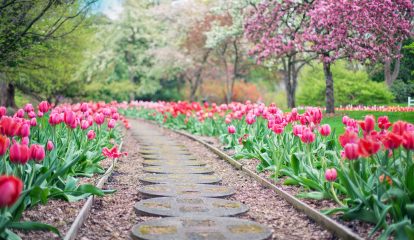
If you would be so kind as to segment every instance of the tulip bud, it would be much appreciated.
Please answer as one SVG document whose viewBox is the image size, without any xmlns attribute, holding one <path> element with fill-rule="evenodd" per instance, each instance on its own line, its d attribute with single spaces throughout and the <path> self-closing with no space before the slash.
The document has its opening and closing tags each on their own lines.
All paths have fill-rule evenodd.
<svg viewBox="0 0 414 240">
<path fill-rule="evenodd" d="M 236 130 L 235 126 L 231 125 L 229 126 L 228 127 L 228 132 L 229 134 L 233 134 L 237 131 Z"/>
<path fill-rule="evenodd" d="M 89 128 L 89 126 L 90 126 L 88 121 L 86 120 L 82 120 L 81 123 L 81 129 L 83 130 L 87 130 L 85 129 Z"/>
<path fill-rule="evenodd" d="M 23 189 L 23 183 L 19 178 L 12 176 L 8 176 L 2 175 L 4 176 L 0 176 L 0 208 L 9 207 L 11 207 L 18 199 Z"/>
<path fill-rule="evenodd" d="M 32 111 L 28 113 L 28 117 L 32 119 L 35 118 L 36 118 L 36 113 L 33 111 Z"/>
<path fill-rule="evenodd" d="M 300 137 L 302 142 L 307 144 L 311 143 L 315 141 L 315 135 L 310 128 L 304 128 L 301 136 Z"/>
<path fill-rule="evenodd" d="M 95 132 L 92 130 L 90 130 L 87 134 L 88 139 L 91 140 L 95 138 L 96 136 Z"/>
<path fill-rule="evenodd" d="M 325 124 L 321 126 L 319 130 L 320 134 L 323 136 L 329 136 L 331 132 L 331 130 L 330 125 L 326 124 Z"/>
<path fill-rule="evenodd" d="M 39 117 L 43 117 L 44 115 L 44 113 L 39 111 L 38 110 L 37 116 Z"/>
<path fill-rule="evenodd" d="M 52 141 L 49 140 L 47 143 L 47 151 L 52 151 L 54 149 L 54 145 Z"/>
<path fill-rule="evenodd" d="M 104 115 L 100 113 L 96 113 L 94 116 L 94 120 L 96 124 L 101 125 L 103 124 L 105 120 L 105 116 Z"/>
<path fill-rule="evenodd" d="M 29 103 L 25 105 L 24 110 L 26 113 L 33 112 L 34 110 L 33 106 L 31 106 L 33 105 Z"/>
<path fill-rule="evenodd" d="M 327 169 L 325 173 L 325 179 L 330 182 L 334 182 L 337 178 L 337 172 L 335 168 L 331 168 L 333 169 Z"/>
<path fill-rule="evenodd" d="M 64 112 L 64 121 L 68 126 L 72 126 L 76 120 L 76 117 L 74 112 L 70 110 L 68 110 Z"/>
<path fill-rule="evenodd" d="M 82 103 L 80 108 L 81 112 L 85 113 L 86 112 L 88 111 L 88 104 L 86 103 Z"/>
<path fill-rule="evenodd" d="M 32 118 L 30 121 L 30 126 L 34 127 L 37 126 L 37 119 L 36 118 Z"/>
</svg>

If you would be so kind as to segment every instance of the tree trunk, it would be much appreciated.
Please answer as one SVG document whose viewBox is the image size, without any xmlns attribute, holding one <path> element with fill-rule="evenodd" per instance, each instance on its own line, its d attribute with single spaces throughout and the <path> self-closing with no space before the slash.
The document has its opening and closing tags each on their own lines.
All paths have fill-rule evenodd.
<svg viewBox="0 0 414 240">
<path fill-rule="evenodd" d="M 333 113 L 335 112 L 334 97 L 334 85 L 333 78 L 331 70 L 331 66 L 330 63 L 323 62 L 323 68 L 325 77 L 326 85 L 326 113 Z"/>
<path fill-rule="evenodd" d="M 0 106 L 2 106 L 16 108 L 15 99 L 14 100 L 15 94 L 15 87 L 12 83 L 8 83 L 6 80 L 6 76 L 5 73 L 0 73 Z"/>
<path fill-rule="evenodd" d="M 396 58 L 394 63 L 394 67 L 392 70 L 392 59 L 388 59 L 384 61 L 384 71 L 385 81 L 388 87 L 390 87 L 397 78 L 399 73 L 400 67 L 400 58 Z M 398 55 L 401 51 L 402 43 L 399 43 L 398 48 Z"/>
<path fill-rule="evenodd" d="M 190 100 L 191 102 L 195 101 L 195 97 L 199 86 L 202 80 L 202 74 L 204 67 L 204 66 L 207 61 L 208 57 L 210 53 L 210 50 L 203 55 L 201 65 L 196 71 L 194 79 L 195 80 L 193 85 L 192 83 L 190 86 Z"/>
</svg>

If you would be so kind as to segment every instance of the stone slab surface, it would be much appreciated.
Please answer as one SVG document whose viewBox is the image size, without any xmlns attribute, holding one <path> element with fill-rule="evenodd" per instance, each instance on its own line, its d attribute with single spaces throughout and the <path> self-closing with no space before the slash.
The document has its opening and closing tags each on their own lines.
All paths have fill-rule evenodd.
<svg viewBox="0 0 414 240">
<path fill-rule="evenodd" d="M 222 217 L 172 217 L 170 218 L 166 218 L 147 221 L 143 223 L 134 226 L 132 230 L 131 237 L 134 239 L 155 240 L 170 240 L 174 239 L 187 240 L 261 240 L 269 238 L 272 232 L 264 226 L 251 221 L 234 218 Z"/>
<path fill-rule="evenodd" d="M 186 182 L 184 183 L 199 184 L 212 184 L 217 183 L 221 181 L 220 177 L 216 175 L 196 174 L 145 174 L 139 178 L 140 181 L 146 183 L 153 183 L 157 184 L 162 183 L 167 183 L 174 184 L 181 183 Z"/>
<path fill-rule="evenodd" d="M 138 202 L 134 207 L 137 214 L 144 215 L 149 215 L 171 217 L 181 217 L 185 216 L 189 217 L 198 216 L 221 217 L 226 216 L 233 216 L 247 212 L 249 208 L 245 205 L 238 202 L 227 200 L 214 198 L 192 197 L 162 197 L 158 198 L 152 198 Z"/>
<path fill-rule="evenodd" d="M 169 166 L 167 167 L 174 166 L 204 166 L 207 164 L 205 163 L 200 161 L 192 160 L 144 160 L 143 163 L 144 166 Z"/>
<path fill-rule="evenodd" d="M 151 173 L 172 174 L 209 174 L 214 172 L 213 170 L 207 167 L 203 166 L 148 166 L 143 168 L 144 173 L 145 172 Z"/>
<path fill-rule="evenodd" d="M 144 159 L 153 160 L 188 160 L 195 160 L 197 159 L 193 156 L 187 155 L 175 155 L 166 154 L 162 155 L 141 155 Z"/>
<path fill-rule="evenodd" d="M 235 190 L 229 187 L 225 186 L 204 184 L 155 184 L 151 185 L 142 186 L 138 191 L 143 194 L 150 197 L 176 197 L 180 196 L 185 197 L 224 197 L 232 195 L 235 193 Z"/>
</svg>

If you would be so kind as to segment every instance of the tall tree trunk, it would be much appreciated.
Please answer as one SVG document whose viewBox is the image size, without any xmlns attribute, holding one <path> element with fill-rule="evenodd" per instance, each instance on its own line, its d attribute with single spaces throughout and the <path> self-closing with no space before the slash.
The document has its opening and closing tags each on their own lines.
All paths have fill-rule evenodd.
<svg viewBox="0 0 414 240">
<path fill-rule="evenodd" d="M 326 85 L 326 112 L 329 113 L 333 113 L 335 112 L 334 97 L 334 85 L 333 78 L 331 70 L 331 64 L 329 63 L 324 62 L 323 64 L 323 68 L 325 77 Z"/>
<path fill-rule="evenodd" d="M 0 73 L 0 106 L 2 106 L 16 108 L 15 99 L 15 86 L 11 83 L 9 83 L 6 79 L 6 74 L 4 73 Z"/>
<path fill-rule="evenodd" d="M 397 78 L 399 73 L 400 67 L 400 58 L 398 58 L 394 60 L 394 67 L 392 70 L 392 59 L 388 59 L 384 61 L 384 71 L 385 81 L 388 87 L 390 87 Z M 402 45 L 402 43 L 399 43 L 398 48 L 398 54 L 400 53 Z"/>
<path fill-rule="evenodd" d="M 190 100 L 191 102 L 195 101 L 195 99 L 198 88 L 202 81 L 202 74 L 204 67 L 204 66 L 207 61 L 208 57 L 210 53 L 210 50 L 208 50 L 208 51 L 204 53 L 200 67 L 197 69 L 195 75 L 194 80 L 195 80 L 193 84 L 190 85 Z"/>
</svg>

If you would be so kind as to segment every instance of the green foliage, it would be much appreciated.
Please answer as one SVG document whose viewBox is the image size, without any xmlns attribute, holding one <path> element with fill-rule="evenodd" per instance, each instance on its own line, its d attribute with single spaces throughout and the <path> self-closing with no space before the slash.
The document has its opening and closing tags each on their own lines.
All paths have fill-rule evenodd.
<svg viewBox="0 0 414 240">
<path fill-rule="evenodd" d="M 388 90 L 384 83 L 372 82 L 365 71 L 361 70 L 349 70 L 347 67 L 345 62 L 338 62 L 332 66 L 332 69 L 334 81 L 335 101 L 336 105 L 345 105 L 349 104 L 356 105 L 370 105 L 389 104 L 393 99 L 393 95 Z M 321 65 L 317 65 L 313 67 L 306 67 L 302 73 L 299 83 L 298 100 L 299 105 L 312 105 L 323 106 L 325 103 L 325 83 L 323 71 Z"/>
<path fill-rule="evenodd" d="M 408 96 L 409 97 L 414 97 L 414 81 L 405 82 L 402 80 L 396 80 L 391 87 L 390 90 L 393 94 L 395 97 L 396 102 L 401 103 L 407 103 Z"/>
</svg>

